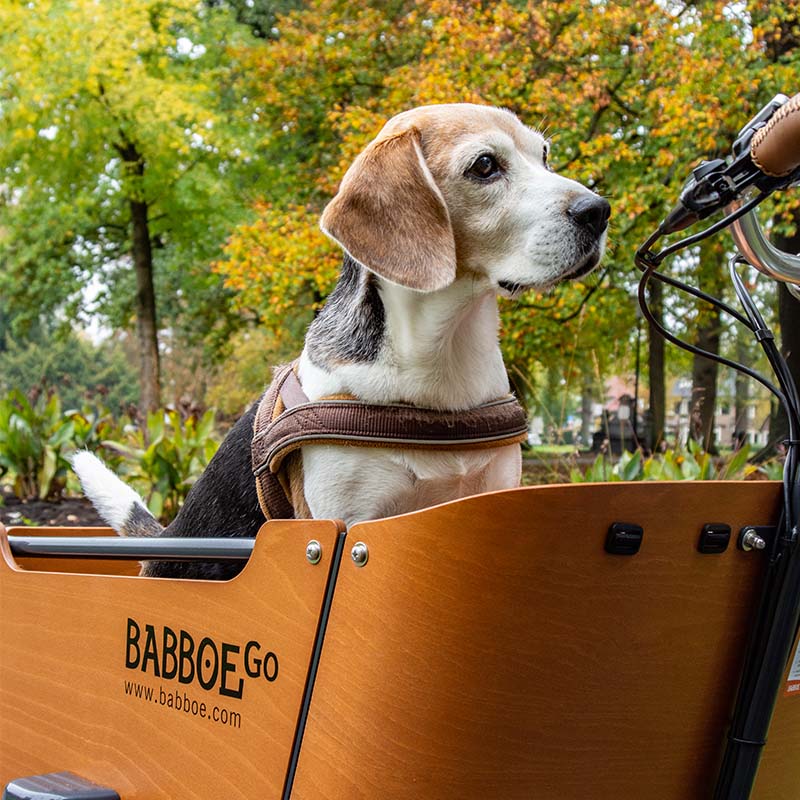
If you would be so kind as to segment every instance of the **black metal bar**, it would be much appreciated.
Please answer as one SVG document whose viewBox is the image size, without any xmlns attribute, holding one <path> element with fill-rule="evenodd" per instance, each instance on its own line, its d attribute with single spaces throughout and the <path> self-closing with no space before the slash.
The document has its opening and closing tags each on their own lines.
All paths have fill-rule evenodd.
<svg viewBox="0 0 800 800">
<path fill-rule="evenodd" d="M 347 534 L 346 532 L 340 532 L 336 542 L 325 592 L 322 609 L 315 638 L 314 646 L 305 685 L 302 703 L 294 738 L 282 796 L 282 800 L 290 800 L 291 796 L 313 692 L 333 600 Z"/>
<path fill-rule="evenodd" d="M 727 745 L 714 794 L 714 800 L 744 800 L 750 797 L 768 732 L 773 710 L 782 685 L 784 671 L 789 658 L 800 620 L 800 552 L 797 547 L 796 532 L 782 527 L 782 545 L 766 574 L 756 622 L 748 645 L 746 659 Z"/>
<path fill-rule="evenodd" d="M 56 537 L 15 535 L 7 537 L 14 557 L 29 557 L 126 560 L 245 560 L 251 556 L 255 538 L 203 538 L 163 537 L 152 538 L 142 537 L 135 538 L 109 537 Z"/>
</svg>

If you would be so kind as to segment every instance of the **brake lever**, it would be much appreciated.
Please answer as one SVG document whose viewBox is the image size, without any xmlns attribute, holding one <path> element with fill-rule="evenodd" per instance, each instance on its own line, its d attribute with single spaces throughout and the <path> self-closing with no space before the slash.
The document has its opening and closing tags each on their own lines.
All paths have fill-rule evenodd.
<svg viewBox="0 0 800 800">
<path fill-rule="evenodd" d="M 751 157 L 750 150 L 751 141 L 756 131 L 765 126 L 774 113 L 789 99 L 786 95 L 778 94 L 764 106 L 739 132 L 733 146 L 731 159 L 717 159 L 701 162 L 692 172 L 681 192 L 678 202 L 658 228 L 659 236 L 682 230 L 722 209 L 738 198 L 751 186 L 767 194 L 789 185 L 800 177 L 797 173 L 780 178 L 767 175 L 760 170 Z"/>
</svg>

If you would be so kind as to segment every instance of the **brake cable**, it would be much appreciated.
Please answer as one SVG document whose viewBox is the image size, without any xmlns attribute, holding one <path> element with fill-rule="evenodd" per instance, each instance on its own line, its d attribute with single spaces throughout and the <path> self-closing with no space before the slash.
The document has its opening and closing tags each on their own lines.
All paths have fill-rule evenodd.
<svg viewBox="0 0 800 800">
<path fill-rule="evenodd" d="M 800 547 L 798 543 L 798 512 L 800 508 L 800 475 L 798 471 L 798 448 L 800 444 L 800 396 L 786 361 L 736 268 L 749 262 L 739 253 L 729 260 L 730 278 L 744 313 L 688 284 L 657 271 L 660 264 L 668 257 L 719 232 L 754 209 L 774 192 L 789 187 L 800 179 L 800 152 L 787 152 L 786 143 L 799 141 L 800 94 L 790 99 L 778 94 L 741 130 L 734 143 L 732 159 L 705 162 L 695 169 L 682 191 L 679 202 L 635 254 L 635 263 L 642 273 L 637 294 L 641 310 L 653 329 L 667 340 L 685 350 L 737 370 L 761 383 L 778 398 L 787 415 L 789 426 L 783 477 L 783 511 L 770 551 L 758 609 L 745 654 L 745 661 L 725 752 L 715 788 L 714 800 L 742 800 L 750 796 L 785 668 L 800 624 Z M 653 278 L 714 306 L 753 332 L 777 378 L 778 386 L 751 368 L 691 344 L 668 332 L 648 307 L 647 286 Z M 653 253 L 653 247 L 660 238 L 684 229 L 724 209 L 755 188 L 756 195 L 707 228 Z M 774 166 L 765 170 L 764 162 Z"/>
</svg>

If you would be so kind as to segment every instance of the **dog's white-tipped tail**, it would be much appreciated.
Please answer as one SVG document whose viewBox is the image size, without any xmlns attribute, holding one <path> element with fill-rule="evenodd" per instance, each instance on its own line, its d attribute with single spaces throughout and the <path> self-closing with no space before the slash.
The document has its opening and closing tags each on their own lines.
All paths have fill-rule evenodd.
<svg viewBox="0 0 800 800">
<path fill-rule="evenodd" d="M 99 458 L 87 451 L 79 451 L 73 455 L 71 460 L 72 466 L 79 478 L 85 495 L 89 498 L 102 518 L 122 536 L 157 536 L 163 531 L 163 527 L 149 511 L 143 499 L 132 489 L 120 480 Z"/>
</svg>

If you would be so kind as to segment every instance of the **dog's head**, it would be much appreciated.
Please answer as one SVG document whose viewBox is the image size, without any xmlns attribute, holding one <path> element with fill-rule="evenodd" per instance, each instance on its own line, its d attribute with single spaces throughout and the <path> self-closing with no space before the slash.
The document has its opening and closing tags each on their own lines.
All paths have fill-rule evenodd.
<svg viewBox="0 0 800 800">
<path fill-rule="evenodd" d="M 459 273 L 484 275 L 502 294 L 514 294 L 529 288 L 546 289 L 560 281 L 585 275 L 598 264 L 604 250 L 610 205 L 581 184 L 553 173 L 547 165 L 549 143 L 506 110 L 467 104 L 420 107 L 394 116 L 346 172 L 338 193 L 322 213 L 321 228 L 361 264 L 384 279 L 420 291 L 434 291 L 450 285 Z"/>
</svg>

